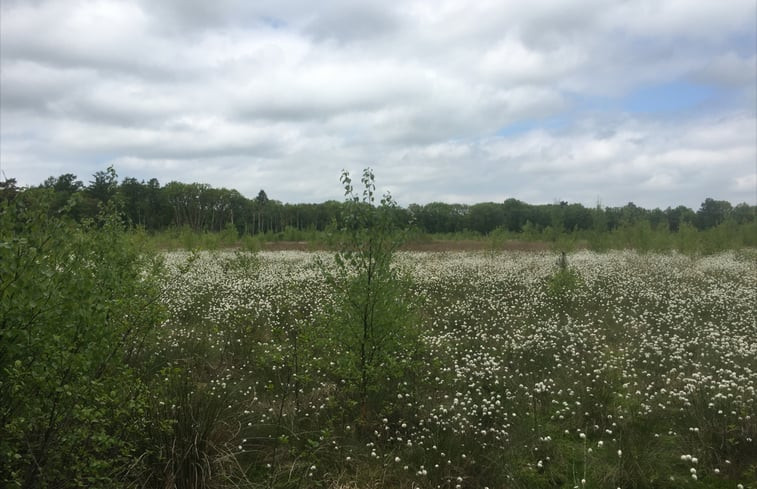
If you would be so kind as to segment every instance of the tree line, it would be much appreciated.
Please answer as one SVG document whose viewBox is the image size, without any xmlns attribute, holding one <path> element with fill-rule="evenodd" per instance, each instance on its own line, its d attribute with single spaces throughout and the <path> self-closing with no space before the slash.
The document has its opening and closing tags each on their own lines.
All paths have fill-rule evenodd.
<svg viewBox="0 0 757 489">
<path fill-rule="evenodd" d="M 42 193 L 52 201 L 51 210 L 58 212 L 64 211 L 79 221 L 94 218 L 103 205 L 117 205 L 130 224 L 143 228 L 149 232 L 158 232 L 173 228 L 186 228 L 196 232 L 233 231 L 241 235 L 250 235 L 283 233 L 289 230 L 306 231 L 322 231 L 340 227 L 344 203 L 332 200 L 319 203 L 285 203 L 269 198 L 263 189 L 252 200 L 233 189 L 215 188 L 207 184 L 172 181 L 162 186 L 155 177 L 147 181 L 127 177 L 120 180 L 115 170 L 110 168 L 94 173 L 87 185 L 70 173 L 48 178 L 38 186 L 19 188 L 13 178 L 0 181 L 0 200 L 8 200 L 19 194 L 32 198 Z M 706 198 L 697 211 L 682 205 L 660 209 L 645 209 L 630 202 L 622 207 L 586 207 L 581 204 L 564 202 L 534 205 L 511 198 L 501 202 L 486 202 L 469 205 L 438 202 L 393 208 L 393 218 L 399 226 L 412 225 L 420 232 L 432 234 L 469 233 L 487 235 L 495 231 L 514 233 L 569 233 L 579 231 L 604 232 L 641 224 L 647 225 L 652 229 L 676 232 L 683 226 L 703 231 L 728 223 L 739 225 L 755 225 L 757 206 L 741 203 L 734 206 L 728 201 Z"/>
</svg>

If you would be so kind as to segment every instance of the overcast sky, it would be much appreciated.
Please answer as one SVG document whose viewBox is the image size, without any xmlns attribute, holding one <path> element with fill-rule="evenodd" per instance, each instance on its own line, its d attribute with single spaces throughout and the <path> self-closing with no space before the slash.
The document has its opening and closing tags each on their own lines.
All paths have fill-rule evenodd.
<svg viewBox="0 0 757 489">
<path fill-rule="evenodd" d="M 235 189 L 252 198 L 263 188 L 271 198 L 287 202 L 316 202 L 342 198 L 339 175 L 343 167 L 357 174 L 366 165 L 374 168 L 380 190 L 390 190 L 401 205 L 439 201 L 469 203 L 517 198 L 533 204 L 560 201 L 617 206 L 631 201 L 647 208 L 683 204 L 696 209 L 705 197 L 756 204 L 757 180 L 757 0 L 588 0 L 398 1 L 176 0 L 28 1 L 2 0 L 0 15 L 0 164 L 5 175 L 26 185 L 39 184 L 48 176 L 72 172 L 87 184 L 94 172 L 113 164 L 120 177 L 198 182 Z"/>
</svg>

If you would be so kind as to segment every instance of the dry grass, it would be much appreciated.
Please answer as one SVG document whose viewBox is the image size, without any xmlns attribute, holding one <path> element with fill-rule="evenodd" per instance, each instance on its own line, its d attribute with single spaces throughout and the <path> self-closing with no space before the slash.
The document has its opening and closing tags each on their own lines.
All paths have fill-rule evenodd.
<svg viewBox="0 0 757 489">
<path fill-rule="evenodd" d="M 404 251 L 440 252 L 465 251 L 488 251 L 492 250 L 505 251 L 546 251 L 552 248 L 551 243 L 510 240 L 500 243 L 495 246 L 489 241 L 485 240 L 433 240 L 427 241 L 408 242 L 400 248 Z M 263 243 L 263 251 L 284 251 L 288 250 L 305 251 L 321 251 L 330 249 L 327 245 L 314 243 L 306 241 L 275 241 Z"/>
</svg>

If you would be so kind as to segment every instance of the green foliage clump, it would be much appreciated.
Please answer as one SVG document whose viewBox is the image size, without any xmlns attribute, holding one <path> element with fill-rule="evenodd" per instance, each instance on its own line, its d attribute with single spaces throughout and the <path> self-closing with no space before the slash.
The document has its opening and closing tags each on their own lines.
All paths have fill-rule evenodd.
<svg viewBox="0 0 757 489">
<path fill-rule="evenodd" d="M 365 429 L 372 417 L 385 406 L 397 381 L 409 367 L 408 363 L 419 348 L 419 337 L 409 275 L 393 262 L 394 254 L 402 242 L 402 234 L 393 212 L 397 205 L 389 194 L 385 194 L 377 207 L 373 171 L 365 169 L 361 181 L 364 188 L 361 196 L 355 192 L 349 174 L 344 171 L 340 180 L 344 186 L 346 199 L 343 218 L 342 241 L 335 256 L 336 267 L 332 269 L 323 268 L 328 284 L 333 288 L 334 300 L 323 321 L 326 330 L 315 339 L 324 351 L 330 351 L 329 368 L 336 381 L 345 381 L 344 398 L 346 405 L 359 409 L 358 424 Z"/>
<path fill-rule="evenodd" d="M 143 419 L 141 415 L 146 405 L 145 389 L 134 368 L 149 343 L 153 326 L 161 322 L 162 310 L 156 303 L 159 293 L 154 276 L 160 264 L 142 253 L 115 213 L 103 211 L 97 218 L 79 224 L 50 212 L 46 200 L 31 201 L 21 197 L 0 203 L 0 388 L 0 478 L 4 487 L 76 487 L 113 486 L 129 467 Z"/>
<path fill-rule="evenodd" d="M 567 255 L 563 252 L 557 260 L 558 271 L 548 279 L 548 292 L 550 296 L 558 298 L 564 298 L 570 294 L 581 285 L 581 279 L 578 273 L 568 265 Z"/>
<path fill-rule="evenodd" d="M 246 479 L 236 460 L 237 450 L 229 443 L 239 432 L 239 422 L 229 420 L 231 397 L 228 392 L 217 393 L 212 384 L 192 373 L 188 367 L 163 368 L 158 384 L 151 387 L 152 399 L 146 412 L 149 420 L 142 434 L 143 455 L 134 465 L 130 479 L 137 482 L 141 487 L 188 489 L 199 489 L 215 487 L 227 482 L 232 488 L 234 483 Z"/>
</svg>

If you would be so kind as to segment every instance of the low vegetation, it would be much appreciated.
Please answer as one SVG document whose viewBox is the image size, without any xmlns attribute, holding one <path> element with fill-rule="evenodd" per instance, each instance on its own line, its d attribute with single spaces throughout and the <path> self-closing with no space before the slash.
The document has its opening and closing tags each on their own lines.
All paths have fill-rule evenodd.
<svg viewBox="0 0 757 489">
<path fill-rule="evenodd" d="M 0 206 L 0 418 L 0 475 L 3 487 L 244 488 L 607 488 L 754 488 L 757 475 L 757 256 L 752 248 L 712 254 L 632 251 L 504 251 L 493 245 L 481 251 L 426 253 L 401 251 L 404 225 L 392 219 L 395 204 L 389 195 L 377 202 L 371 171 L 364 172 L 359 192 L 345 173 L 346 213 L 332 244 L 339 252 L 191 251 L 149 253 L 145 234 L 126 230 L 112 209 L 103 208 L 96 219 L 79 222 L 44 203 L 16 196 Z"/>
<path fill-rule="evenodd" d="M 552 253 L 400 253 L 395 260 L 411 274 L 418 312 L 407 320 L 419 320 L 420 342 L 403 342 L 393 353 L 395 363 L 386 365 L 386 381 L 373 384 L 369 413 L 362 409 L 354 343 L 349 354 L 333 338 L 309 337 L 334 310 L 334 293 L 320 269 L 324 264 L 338 271 L 330 255 L 298 252 L 260 253 L 254 274 L 229 277 L 228 266 L 240 259 L 229 253 L 167 254 L 167 267 L 173 271 L 167 302 L 172 317 L 163 328 L 158 356 L 175 366 L 191 360 L 195 389 L 211 389 L 222 408 L 215 428 L 227 436 L 216 441 L 235 461 L 234 479 L 253 487 L 575 487 L 626 487 L 637 488 L 734 487 L 754 480 L 757 456 L 757 374 L 753 293 L 755 286 L 755 254 L 726 254 L 695 258 L 677 254 L 595 253 L 586 251 L 568 255 L 568 270 L 560 270 Z M 191 274 L 180 274 L 189 259 L 193 264 Z"/>
</svg>

